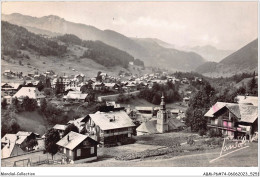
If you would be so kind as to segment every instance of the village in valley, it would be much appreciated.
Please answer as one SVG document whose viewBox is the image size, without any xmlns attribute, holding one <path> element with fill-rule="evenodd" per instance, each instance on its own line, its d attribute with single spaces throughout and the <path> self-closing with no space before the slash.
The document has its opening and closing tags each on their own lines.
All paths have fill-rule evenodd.
<svg viewBox="0 0 260 177">
<path fill-rule="evenodd" d="M 208 73 L 201 73 L 194 69 L 176 69 L 174 63 L 167 64 L 166 60 L 157 59 L 158 63 L 154 65 L 141 58 L 133 57 L 134 53 L 125 52 L 96 40 L 86 40 L 81 36 L 74 34 L 47 33 L 46 29 L 36 30 L 36 26 L 23 27 L 15 17 L 23 18 L 21 13 L 2 17 L 1 94 L 1 167 L 78 167 L 123 167 L 158 166 L 181 167 L 216 167 L 241 166 L 240 162 L 249 167 L 258 165 L 258 84 L 257 61 L 257 40 L 227 56 L 229 60 L 235 55 L 241 55 L 243 49 L 243 62 L 247 63 L 249 57 L 256 56 L 255 68 L 238 69 L 236 73 L 228 74 L 218 77 L 213 77 Z M 223 149 L 232 143 L 246 141 L 248 147 L 237 152 L 215 160 Z M 223 71 L 216 71 L 214 75 L 226 72 L 235 72 L 232 67 Z M 58 21 L 60 17 L 48 16 L 49 20 Z M 249 55 L 244 55 L 246 48 L 252 48 Z M 187 64 L 180 64 L 180 67 L 192 67 Z M 176 50 L 170 54 L 174 54 L 180 52 Z M 228 64 L 218 68 L 225 68 Z"/>
</svg>

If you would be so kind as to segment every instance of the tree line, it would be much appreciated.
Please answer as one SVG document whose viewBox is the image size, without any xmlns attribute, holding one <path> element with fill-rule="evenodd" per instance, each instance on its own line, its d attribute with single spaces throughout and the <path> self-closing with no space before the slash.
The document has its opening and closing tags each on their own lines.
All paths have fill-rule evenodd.
<svg viewBox="0 0 260 177">
<path fill-rule="evenodd" d="M 144 89 L 140 91 L 140 93 L 139 97 L 144 99 L 151 103 L 156 104 L 154 105 L 159 105 L 161 101 L 161 97 L 163 93 L 164 94 L 165 100 L 166 103 L 170 103 L 181 100 L 181 96 L 179 95 L 178 90 L 179 86 L 178 85 L 168 81 L 165 85 L 162 84 L 154 83 L 151 89 L 147 88 Z"/>
</svg>

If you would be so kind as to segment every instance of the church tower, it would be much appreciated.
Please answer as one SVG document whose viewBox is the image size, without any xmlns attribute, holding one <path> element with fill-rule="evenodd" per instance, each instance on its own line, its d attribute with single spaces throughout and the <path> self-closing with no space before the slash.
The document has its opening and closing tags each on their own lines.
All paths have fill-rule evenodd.
<svg viewBox="0 0 260 177">
<path fill-rule="evenodd" d="M 157 130 L 159 133 L 163 133 L 168 131 L 168 114 L 166 110 L 166 105 L 164 99 L 164 95 L 162 95 L 161 100 L 160 109 L 157 114 L 157 122 L 156 126 Z"/>
</svg>

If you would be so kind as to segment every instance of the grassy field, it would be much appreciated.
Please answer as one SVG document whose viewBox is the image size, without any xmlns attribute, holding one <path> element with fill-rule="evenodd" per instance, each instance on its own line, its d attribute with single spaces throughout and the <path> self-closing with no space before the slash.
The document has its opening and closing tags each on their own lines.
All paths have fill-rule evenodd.
<svg viewBox="0 0 260 177">
<path fill-rule="evenodd" d="M 128 161 L 122 161 L 116 160 L 112 158 L 106 158 L 98 157 L 97 161 L 87 163 L 77 164 L 56 165 L 56 166 L 69 167 L 258 167 L 258 143 L 250 143 L 249 148 L 243 149 L 238 151 L 222 157 L 215 161 L 210 164 L 210 161 L 218 157 L 221 151 L 221 147 L 214 149 L 210 149 L 203 151 L 198 151 L 179 154 L 170 158 L 165 158 L 155 157 L 144 159 L 140 159 Z M 42 166 L 48 166 L 47 164 Z"/>
</svg>

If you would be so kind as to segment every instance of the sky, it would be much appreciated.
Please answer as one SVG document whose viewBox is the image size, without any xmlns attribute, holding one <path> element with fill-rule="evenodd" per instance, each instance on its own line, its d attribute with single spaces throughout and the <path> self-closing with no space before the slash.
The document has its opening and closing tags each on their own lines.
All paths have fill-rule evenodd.
<svg viewBox="0 0 260 177">
<path fill-rule="evenodd" d="M 257 2 L 2 2 L 2 14 L 19 13 L 36 17 L 40 17 L 50 15 L 56 15 L 70 21 L 94 26 L 102 30 L 111 29 L 129 37 L 150 38 L 157 38 L 174 45 L 177 47 L 188 47 L 211 45 L 219 49 L 232 50 L 237 50 L 258 37 L 258 7 Z"/>
</svg>

